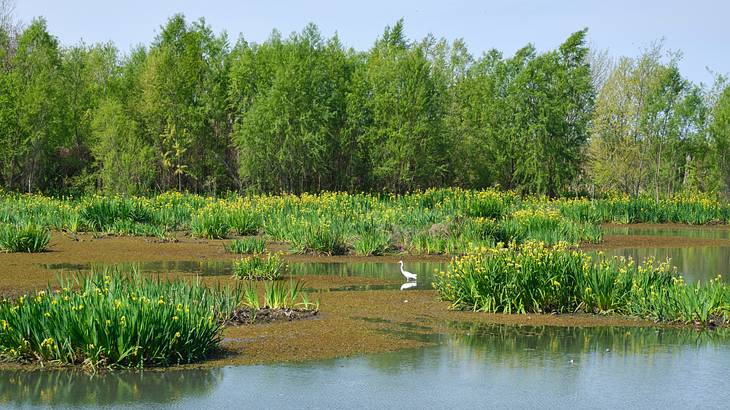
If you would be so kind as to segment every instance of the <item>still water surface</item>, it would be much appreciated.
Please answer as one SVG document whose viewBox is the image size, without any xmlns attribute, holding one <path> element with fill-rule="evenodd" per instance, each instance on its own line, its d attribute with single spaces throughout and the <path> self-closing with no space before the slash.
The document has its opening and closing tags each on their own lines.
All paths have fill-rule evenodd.
<svg viewBox="0 0 730 410">
<path fill-rule="evenodd" d="M 0 372 L 0 407 L 115 408 L 398 408 L 502 408 L 506 407 L 587 408 L 727 408 L 730 398 L 726 383 L 730 370 L 730 338 L 724 331 L 698 333 L 692 330 L 669 329 L 521 327 L 494 325 L 461 324 L 452 334 L 434 336 L 435 347 L 300 364 L 241 366 L 207 370 L 98 374 L 94 377 L 80 373 L 52 371 Z"/>
</svg>

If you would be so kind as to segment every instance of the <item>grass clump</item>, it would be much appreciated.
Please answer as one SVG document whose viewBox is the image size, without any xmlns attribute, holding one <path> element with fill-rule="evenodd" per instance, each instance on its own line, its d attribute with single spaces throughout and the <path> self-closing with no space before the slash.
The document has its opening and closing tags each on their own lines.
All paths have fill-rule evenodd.
<svg viewBox="0 0 730 410">
<path fill-rule="evenodd" d="M 112 271 L 59 282 L 59 289 L 55 290 L 51 288 L 13 300 L 5 300 L 0 303 L 0 357 L 5 360 L 32 362 L 49 362 L 97 367 L 132 367 L 165 366 L 199 361 L 216 349 L 221 338 L 222 325 L 240 301 L 238 290 L 210 289 L 183 281 L 166 281 Z"/>
<path fill-rule="evenodd" d="M 280 254 L 270 254 L 264 256 L 260 255 L 256 255 L 244 257 L 239 260 L 234 262 L 234 277 L 238 279 L 253 280 L 276 280 L 281 278 L 288 270 L 288 264 L 281 258 Z"/>
<path fill-rule="evenodd" d="M 90 198 L 82 203 L 79 212 L 79 222 L 86 230 L 99 232 L 106 231 L 116 232 L 115 225 L 121 222 L 125 222 L 129 224 L 148 224 L 154 222 L 154 215 L 152 209 L 145 203 L 139 200 L 116 197 L 101 197 L 95 196 Z"/>
<path fill-rule="evenodd" d="M 510 243 L 508 246 L 482 249 L 453 260 L 446 272 L 439 273 L 435 285 L 442 299 L 451 302 L 453 308 L 479 311 L 513 313 L 530 313 L 565 312 L 616 313 L 665 322 L 693 323 L 697 325 L 710 326 L 725 323 L 730 316 L 730 289 L 718 278 L 705 283 L 687 284 L 667 262 L 659 263 L 649 259 L 639 264 L 623 258 L 604 258 L 594 261 L 586 254 L 563 242 L 550 247 L 541 242 L 527 242 L 523 244 Z"/>
<path fill-rule="evenodd" d="M 0 226 L 0 250 L 7 252 L 19 252 L 36 253 L 45 251 L 51 239 L 51 235 L 48 229 L 32 224 L 26 224 L 22 225 L 8 225 Z"/>
<path fill-rule="evenodd" d="M 324 223 L 320 225 L 305 224 L 294 229 L 289 235 L 292 246 L 292 252 L 300 254 L 308 254 L 310 253 L 332 255 L 343 255 L 348 253 L 349 247 L 344 232 L 338 226 Z"/>
<path fill-rule="evenodd" d="M 258 288 L 255 282 L 249 282 L 245 287 L 242 305 L 255 310 L 267 309 L 284 310 L 289 309 L 312 310 L 319 311 L 319 302 L 315 301 L 310 301 L 308 294 L 303 291 L 304 287 L 304 282 L 300 281 L 291 281 L 287 282 L 265 282 L 263 290 L 263 304 L 261 301 Z"/>
<path fill-rule="evenodd" d="M 361 234 L 354 242 L 353 245 L 354 250 L 357 255 L 368 256 L 377 256 L 384 255 L 391 247 L 390 236 L 387 232 L 380 230 L 372 230 Z"/>
<path fill-rule="evenodd" d="M 229 217 L 229 224 L 232 229 L 236 231 L 237 234 L 242 236 L 257 235 L 262 224 L 259 216 L 251 210 L 242 210 L 231 211 Z"/>
<path fill-rule="evenodd" d="M 229 219 L 226 213 L 222 210 L 212 207 L 208 207 L 198 212 L 192 219 L 190 224 L 192 236 L 211 239 L 222 239 L 227 237 L 230 230 Z"/>
<path fill-rule="evenodd" d="M 224 246 L 225 251 L 229 253 L 240 254 L 260 254 L 264 252 L 265 248 L 265 241 L 257 238 L 244 238 L 240 239 L 234 240 Z"/>
</svg>

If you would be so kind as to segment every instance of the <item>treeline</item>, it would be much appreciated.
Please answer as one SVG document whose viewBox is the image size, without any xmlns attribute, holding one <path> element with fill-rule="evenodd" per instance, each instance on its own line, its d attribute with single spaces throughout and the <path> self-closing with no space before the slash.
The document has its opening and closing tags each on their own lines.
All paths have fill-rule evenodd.
<svg viewBox="0 0 730 410">
<path fill-rule="evenodd" d="M 586 30 L 576 32 L 554 50 L 540 53 L 530 44 L 508 58 L 494 49 L 475 59 L 460 40 L 449 42 L 428 37 L 416 42 L 405 38 L 402 20 L 384 30 L 371 49 L 363 52 L 346 48 L 336 36 L 324 39 L 314 24 L 285 38 L 275 31 L 265 43 L 253 44 L 242 37 L 232 45 L 225 34 L 218 35 L 202 20 L 187 22 L 181 14 L 170 18 L 148 48 L 140 46 L 123 55 L 111 44 L 61 46 L 40 18 L 25 27 L 0 22 L 0 175 L 6 190 L 69 194 L 95 192 L 141 194 L 171 190 L 211 193 L 230 191 L 295 192 L 330 190 L 400 192 L 431 187 L 454 186 L 473 188 L 496 186 L 523 192 L 553 195 L 612 191 L 661 195 L 686 191 L 726 193 L 730 184 L 730 92 L 721 77 L 713 88 L 693 84 L 679 74 L 676 58 L 666 58 L 657 46 L 637 57 L 614 61 L 586 47 Z"/>
</svg>

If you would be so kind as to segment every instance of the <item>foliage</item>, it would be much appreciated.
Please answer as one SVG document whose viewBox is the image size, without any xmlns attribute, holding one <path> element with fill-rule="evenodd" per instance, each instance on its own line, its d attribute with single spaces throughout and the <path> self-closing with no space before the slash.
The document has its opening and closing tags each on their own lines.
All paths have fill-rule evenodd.
<svg viewBox="0 0 730 410">
<path fill-rule="evenodd" d="M 263 303 L 262 303 L 258 287 L 255 282 L 249 282 L 245 287 L 243 305 L 255 311 L 265 308 L 270 309 L 282 309 L 319 310 L 319 302 L 315 301 L 310 301 L 308 294 L 303 291 L 305 284 L 301 281 L 290 281 L 288 282 L 268 282 L 264 283 L 263 294 Z"/>
<path fill-rule="evenodd" d="M 230 289 L 208 289 L 199 285 L 178 281 L 169 282 L 114 271 L 94 274 L 71 281 L 60 281 L 58 289 L 49 288 L 34 295 L 25 295 L 16 300 L 5 300 L 0 303 L 0 356 L 7 360 L 68 363 L 96 367 L 134 367 L 163 366 L 194 362 L 204 358 L 217 348 L 223 322 L 239 302 L 238 292 Z"/>
<path fill-rule="evenodd" d="M 30 224 L 22 225 L 4 225 L 0 224 L 0 250 L 7 252 L 21 252 L 36 253 L 45 251 L 51 239 L 51 235 L 48 229 L 38 226 Z"/>
<path fill-rule="evenodd" d="M 226 192 L 291 193 L 334 191 L 405 192 L 434 187 L 456 186 L 479 189 L 497 186 L 523 194 L 561 195 L 571 193 L 616 191 L 636 196 L 702 192 L 729 193 L 730 181 L 727 165 L 727 93 L 721 76 L 712 89 L 688 82 L 678 70 L 678 53 L 665 58 L 659 44 L 635 58 L 621 58 L 615 66 L 601 63 L 586 47 L 586 29 L 572 34 L 556 48 L 542 52 L 528 44 L 509 57 L 493 49 L 479 57 L 472 56 L 461 39 L 452 42 L 429 35 L 419 40 L 407 39 L 403 20 L 386 28 L 370 50 L 354 51 L 334 36 L 326 39 L 313 23 L 285 38 L 275 30 L 263 43 L 252 43 L 241 37 L 231 46 L 225 33 L 217 36 L 205 20 L 188 21 L 182 14 L 169 17 L 151 43 L 121 54 L 112 43 L 62 46 L 41 18 L 21 29 L 10 20 L 0 34 L 0 177 L 6 190 L 80 196 L 91 193 L 145 195 L 174 190 L 218 195 Z M 234 230 L 248 236 L 264 222 L 243 214 L 228 221 Z M 487 208 L 470 215 L 498 218 Z M 125 226 L 124 231 L 142 231 L 140 226 Z"/>
<path fill-rule="evenodd" d="M 223 210 L 216 206 L 209 206 L 199 211 L 193 216 L 190 223 L 192 236 L 213 239 L 219 239 L 226 238 L 228 235 L 230 230 L 229 219 L 227 215 Z"/>
<path fill-rule="evenodd" d="M 404 251 L 416 253 L 463 254 L 473 247 L 489 247 L 501 242 L 537 240 L 552 244 L 562 241 L 573 243 L 601 242 L 601 223 L 649 223 L 726 224 L 730 222 L 730 204 L 716 197 L 698 194 L 663 197 L 613 195 L 595 199 L 581 198 L 552 199 L 541 196 L 524 196 L 492 189 L 479 191 L 452 188 L 428 190 L 401 195 L 386 195 L 333 193 L 293 195 L 252 195 L 217 198 L 171 192 L 148 198 L 142 197 L 93 196 L 78 199 L 0 193 L 0 223 L 21 226 L 32 224 L 41 228 L 74 232 L 82 231 L 167 238 L 177 231 L 189 232 L 195 237 L 224 238 L 232 233 L 257 233 L 264 236 L 257 239 L 244 239 L 240 245 L 258 249 L 260 240 L 284 242 L 293 252 L 338 255 L 352 252 L 363 256 Z"/>
</svg>

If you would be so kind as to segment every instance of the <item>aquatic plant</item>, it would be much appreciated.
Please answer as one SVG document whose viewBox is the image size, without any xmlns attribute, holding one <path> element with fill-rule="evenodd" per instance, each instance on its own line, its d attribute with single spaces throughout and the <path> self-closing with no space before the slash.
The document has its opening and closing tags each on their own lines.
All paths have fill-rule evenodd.
<svg viewBox="0 0 730 410">
<path fill-rule="evenodd" d="M 270 253 L 265 256 L 261 255 L 256 255 L 244 257 L 234 262 L 234 277 L 238 279 L 255 280 L 273 280 L 280 279 L 288 270 L 288 264 L 281 258 L 280 254 Z"/>
<path fill-rule="evenodd" d="M 363 233 L 356 238 L 353 244 L 354 251 L 357 255 L 368 256 L 377 256 L 385 254 L 391 247 L 389 234 L 382 230 L 373 230 Z"/>
<path fill-rule="evenodd" d="M 261 224 L 260 217 L 252 209 L 235 208 L 229 212 L 229 225 L 239 235 L 245 236 L 258 234 Z"/>
<path fill-rule="evenodd" d="M 725 321 L 730 314 L 730 289 L 718 279 L 703 284 L 687 285 L 668 263 L 656 263 L 650 259 L 638 264 L 623 258 L 599 258 L 596 262 L 588 255 L 562 241 L 551 247 L 541 242 L 529 242 L 518 244 L 513 242 L 505 246 L 478 249 L 462 257 L 454 258 L 446 271 L 438 274 L 434 285 L 442 299 L 451 302 L 452 308 L 505 313 L 560 312 L 584 311 L 594 313 L 619 313 L 660 321 L 707 324 Z"/>
<path fill-rule="evenodd" d="M 188 231 L 195 237 L 224 238 L 230 234 L 245 235 L 265 234 L 270 239 L 288 243 L 293 252 L 337 255 L 351 252 L 367 255 L 395 252 L 461 254 L 476 246 L 493 246 L 498 242 L 522 242 L 537 240 L 552 244 L 562 241 L 573 243 L 601 241 L 600 223 L 672 222 L 697 224 L 726 223 L 730 222 L 730 203 L 714 198 L 695 195 L 671 196 L 657 199 L 649 196 L 607 196 L 595 199 L 524 196 L 508 191 L 447 188 L 397 195 L 358 194 L 327 192 L 315 195 L 231 195 L 221 198 L 174 192 L 163 193 L 151 198 L 140 197 L 92 196 L 77 199 L 0 193 L 0 223 L 15 225 L 32 224 L 51 230 L 83 231 L 166 238 L 174 231 Z"/>
<path fill-rule="evenodd" d="M 256 282 L 250 281 L 244 287 L 244 295 L 242 303 L 243 306 L 255 312 L 262 309 L 284 310 L 291 309 L 319 311 L 319 301 L 310 301 L 309 294 L 303 291 L 305 283 L 298 280 L 297 281 L 281 282 L 265 282 L 263 286 L 263 299 L 259 292 L 260 288 Z"/>
<path fill-rule="evenodd" d="M 240 290 L 224 288 L 209 289 L 197 283 L 191 284 L 181 280 L 167 281 L 112 270 L 69 280 L 60 280 L 57 290 L 49 286 L 46 290 L 12 300 L 3 300 L 0 304 L 0 357 L 6 360 L 40 362 L 53 362 L 98 367 L 136 367 L 159 366 L 194 362 L 204 358 L 217 348 L 223 323 L 240 302 Z"/>
<path fill-rule="evenodd" d="M 257 238 L 243 238 L 234 240 L 229 243 L 224 245 L 225 251 L 229 253 L 242 254 L 259 254 L 264 252 L 265 246 L 265 241 L 261 239 Z"/>
<path fill-rule="evenodd" d="M 0 225 L 0 250 L 7 252 L 25 252 L 32 253 L 43 252 L 46 248 L 50 241 L 51 237 L 50 233 L 48 229 L 31 224 L 24 224 L 22 225 Z"/>
<path fill-rule="evenodd" d="M 222 239 L 227 237 L 230 230 L 229 219 L 224 210 L 214 207 L 206 207 L 198 212 L 192 219 L 190 224 L 191 228 L 191 232 L 193 236 L 211 239 Z"/>
<path fill-rule="evenodd" d="M 310 223 L 304 223 L 306 224 L 293 226 L 288 236 L 289 240 L 292 244 L 292 250 L 294 253 L 303 254 L 311 253 L 333 255 L 343 255 L 347 253 L 349 248 L 344 232 L 338 225 L 333 225 L 325 223 L 318 225 L 314 225 Z"/>
</svg>

